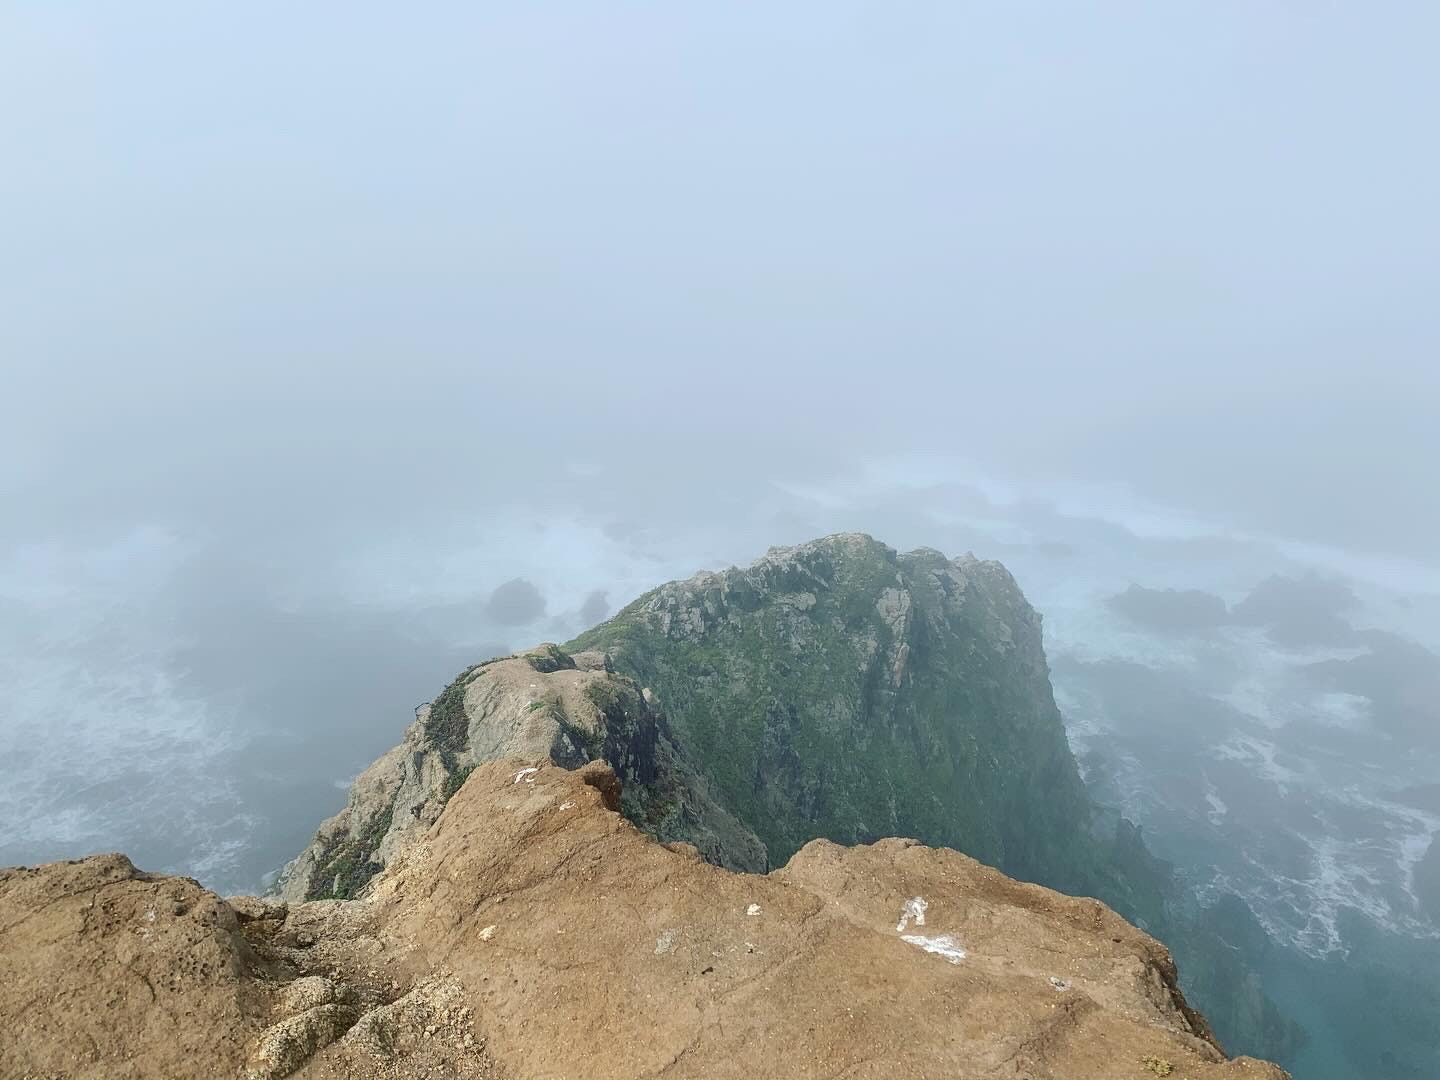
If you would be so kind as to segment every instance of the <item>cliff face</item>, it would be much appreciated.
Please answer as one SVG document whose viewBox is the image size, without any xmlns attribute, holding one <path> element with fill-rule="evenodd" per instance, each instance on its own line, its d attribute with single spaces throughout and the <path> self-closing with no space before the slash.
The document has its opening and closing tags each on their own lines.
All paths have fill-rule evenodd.
<svg viewBox="0 0 1440 1080">
<path fill-rule="evenodd" d="M 1050 689 L 1039 618 L 1002 565 L 968 556 L 953 560 L 928 549 L 901 555 L 866 535 L 841 535 L 770 553 L 749 568 L 706 573 L 653 590 L 571 644 L 572 649 L 605 649 L 618 669 L 655 691 L 679 738 L 729 808 L 764 841 L 773 861 L 782 861 L 816 835 L 851 844 L 898 833 L 961 849 L 1010 873 L 1071 889 L 1092 884 L 1090 807 Z"/>
<path fill-rule="evenodd" d="M 1169 952 L 1099 903 L 1016 882 L 958 853 L 893 839 L 850 850 L 816 840 L 771 875 L 741 875 L 707 864 L 687 845 L 660 846 L 615 811 L 623 799 L 614 770 L 600 761 L 572 771 L 519 759 L 479 765 L 429 824 L 417 828 L 359 900 L 286 903 L 214 896 L 188 880 L 140 874 L 120 855 L 0 872 L 0 1075 L 105 1080 L 117 1077 L 379 1078 L 680 1077 L 908 1077 L 1146 1080 L 1151 1077 L 1283 1079 L 1279 1068 L 1247 1059 L 1226 1060 L 1180 993 Z"/>
<path fill-rule="evenodd" d="M 633 680 L 615 673 L 601 654 L 570 656 L 549 645 L 523 654 L 479 664 L 462 673 L 433 703 L 420 707 L 401 744 L 373 763 L 352 785 L 345 809 L 321 825 L 311 845 L 283 871 L 276 890 L 284 899 L 354 898 L 383 866 L 431 825 L 475 765 L 506 756 L 576 767 L 595 758 L 607 760 L 627 784 L 625 812 L 660 840 L 684 840 L 695 845 L 709 860 L 745 870 L 765 870 L 767 863 L 761 843 L 709 794 L 709 786 L 676 744 L 664 719 Z"/>
</svg>

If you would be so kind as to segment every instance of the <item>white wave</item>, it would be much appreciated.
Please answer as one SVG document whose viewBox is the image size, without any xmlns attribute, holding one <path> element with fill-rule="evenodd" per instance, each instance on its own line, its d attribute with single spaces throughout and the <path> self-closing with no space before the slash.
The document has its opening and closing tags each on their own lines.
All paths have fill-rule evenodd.
<svg viewBox="0 0 1440 1080">
<path fill-rule="evenodd" d="M 1317 693 L 1300 706 L 1308 712 L 1310 718 L 1323 725 L 1354 731 L 1362 731 L 1371 728 L 1373 704 L 1368 697 L 1339 691 Z"/>
<path fill-rule="evenodd" d="M 1266 931 L 1275 939 L 1318 957 L 1344 950 L 1340 913 L 1349 908 L 1384 929 L 1418 938 L 1440 938 L 1440 930 L 1417 914 L 1412 880 L 1413 868 L 1440 827 L 1440 817 L 1370 796 L 1354 787 L 1326 792 L 1329 803 L 1377 813 L 1382 835 L 1348 839 L 1331 828 L 1306 837 L 1290 832 L 1291 840 L 1305 844 L 1312 870 L 1299 878 L 1282 872 L 1274 860 L 1245 853 L 1229 868 L 1213 867 L 1196 876 L 1196 894 L 1207 903 L 1228 892 L 1245 898 Z M 1407 901 L 1399 905 L 1393 902 L 1398 895 Z"/>
<path fill-rule="evenodd" d="M 0 600 L 8 614 L 0 628 L 0 680 L 7 692 L 0 723 L 0 759 L 8 763 L 4 785 L 0 785 L 0 819 L 8 823 L 0 843 L 0 862 L 31 862 L 119 849 L 161 861 L 145 868 L 225 879 L 253 835 L 257 820 L 242 813 L 227 763 L 245 740 L 215 703 L 194 699 L 181 687 L 175 659 L 180 643 L 169 636 L 163 617 L 146 606 L 148 599 L 163 593 L 187 551 L 173 536 L 158 530 L 139 530 L 104 547 L 76 548 L 53 544 L 20 549 L 0 561 Z"/>
<path fill-rule="evenodd" d="M 1294 784 L 1304 779 L 1303 773 L 1282 764 L 1276 760 L 1280 749 L 1273 743 L 1255 736 L 1235 732 L 1227 740 L 1209 749 L 1212 755 L 1219 759 L 1241 762 L 1265 779 L 1271 782 L 1284 794 Z"/>
<path fill-rule="evenodd" d="M 1389 827 L 1388 840 L 1400 884 L 1410 901 L 1418 908 L 1419 899 L 1414 890 L 1414 869 L 1440 834 L 1440 815 L 1403 804 L 1381 797 L 1370 796 L 1353 787 L 1339 792 L 1339 798 L 1350 805 L 1384 814 Z"/>
<path fill-rule="evenodd" d="M 1337 647 L 1293 647 L 1276 645 L 1261 627 L 1226 627 L 1220 634 L 1231 666 L 1238 672 L 1228 689 L 1216 695 L 1217 699 L 1268 727 L 1278 728 L 1290 723 L 1316 721 L 1333 726 L 1351 727 L 1368 719 L 1368 700 L 1357 696 L 1316 692 L 1304 678 L 1305 666 L 1335 660 L 1349 660 L 1367 653 L 1365 648 Z"/>
<path fill-rule="evenodd" d="M 1213 783 L 1206 777 L 1205 782 L 1206 791 L 1204 795 L 1207 805 L 1211 808 L 1208 817 L 1212 825 L 1221 825 L 1229 812 L 1229 807 L 1219 795 Z"/>
</svg>

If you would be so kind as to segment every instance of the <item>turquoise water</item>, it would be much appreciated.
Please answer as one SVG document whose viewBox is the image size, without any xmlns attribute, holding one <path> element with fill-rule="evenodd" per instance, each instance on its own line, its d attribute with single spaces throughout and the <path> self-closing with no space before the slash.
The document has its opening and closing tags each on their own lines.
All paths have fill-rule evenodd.
<svg viewBox="0 0 1440 1080">
<path fill-rule="evenodd" d="M 1305 1027 L 1309 1042 L 1295 1059 L 1285 1063 L 1299 1080 L 1432 1080 L 1440 1075 L 1440 944 L 1387 933 L 1356 914 L 1343 921 L 1349 952 L 1318 961 L 1290 950 L 1276 949 L 1261 970 L 1268 990 L 1279 1005 Z"/>
</svg>

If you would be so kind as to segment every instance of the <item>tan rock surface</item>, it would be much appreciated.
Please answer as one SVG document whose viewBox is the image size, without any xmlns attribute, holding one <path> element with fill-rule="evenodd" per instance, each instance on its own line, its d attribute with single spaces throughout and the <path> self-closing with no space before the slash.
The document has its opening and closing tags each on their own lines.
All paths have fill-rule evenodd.
<svg viewBox="0 0 1440 1080">
<path fill-rule="evenodd" d="M 767 864 L 763 844 L 709 795 L 708 785 L 671 740 L 663 716 L 634 681 L 614 673 L 602 653 L 569 656 L 550 644 L 517 655 L 488 661 L 468 669 L 446 693 L 458 692 L 443 718 L 435 715 L 447 695 L 419 708 L 402 741 L 363 771 L 351 785 L 345 808 L 321 825 L 313 842 L 283 870 L 277 892 L 289 901 L 355 894 L 336 877 L 360 880 L 362 892 L 370 877 L 427 830 L 439 816 L 455 783 L 480 762 L 511 758 L 576 766 L 601 755 L 626 775 L 631 795 L 645 795 L 631 811 L 650 820 L 651 831 L 663 838 L 697 840 L 710 860 L 746 870 L 762 870 Z"/>
<path fill-rule="evenodd" d="M 430 830 L 394 857 L 365 900 L 269 904 L 242 897 L 228 904 L 187 880 L 140 874 L 118 855 L 0 873 L 0 1077 L 463 1077 L 536 1078 L 745 1077 L 1148 1078 L 1281 1080 L 1281 1069 L 1248 1059 L 1226 1060 L 1177 992 L 1167 950 L 1098 903 L 1018 883 L 958 853 L 896 839 L 848 849 L 817 841 L 769 876 L 737 874 L 706 864 L 688 844 L 655 844 L 614 811 L 619 793 L 612 771 L 598 763 L 576 771 L 511 761 L 479 765 Z"/>
</svg>

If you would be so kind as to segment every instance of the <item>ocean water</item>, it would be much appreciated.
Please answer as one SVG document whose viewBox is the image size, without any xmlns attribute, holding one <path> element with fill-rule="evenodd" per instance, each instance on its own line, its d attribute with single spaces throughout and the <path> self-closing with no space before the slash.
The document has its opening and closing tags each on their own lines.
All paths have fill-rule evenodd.
<svg viewBox="0 0 1440 1080">
<path fill-rule="evenodd" d="M 0 787 L 0 864 L 78 855 L 100 850 L 127 850 L 151 864 L 221 881 L 247 848 L 263 818 L 246 805 L 230 767 L 245 741 L 227 700 L 192 692 L 174 666 L 181 645 L 164 616 L 147 607 L 165 587 L 167 567 L 184 556 L 178 540 L 160 531 L 141 531 L 99 548 L 47 545 L 15 551 L 0 567 L 0 598 L 7 615 L 0 623 L 0 683 L 7 689 L 0 714 L 0 760 L 6 761 L 5 784 Z"/>
</svg>

